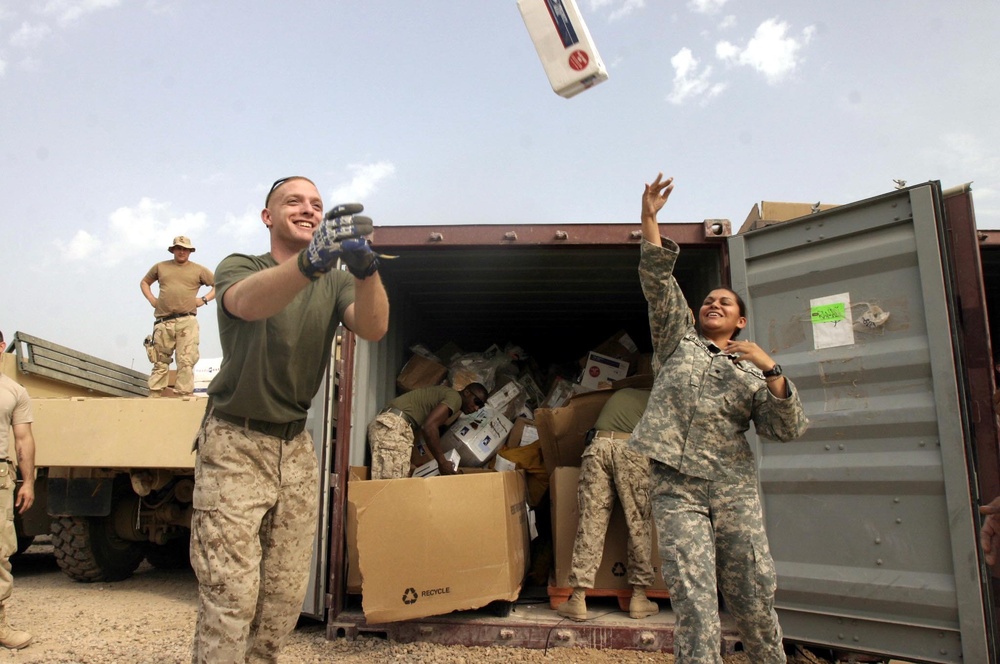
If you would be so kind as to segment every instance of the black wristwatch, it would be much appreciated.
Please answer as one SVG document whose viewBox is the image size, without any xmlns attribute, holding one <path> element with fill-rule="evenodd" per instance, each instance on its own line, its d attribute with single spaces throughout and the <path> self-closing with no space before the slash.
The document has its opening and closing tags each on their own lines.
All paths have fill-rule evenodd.
<svg viewBox="0 0 1000 664">
<path fill-rule="evenodd" d="M 782 375 L 782 370 L 780 364 L 776 364 L 769 370 L 761 372 L 765 378 L 777 377 Z"/>
<path fill-rule="evenodd" d="M 207 298 L 203 296 L 201 299 L 206 306 L 208 303 L 208 302 Z"/>
</svg>

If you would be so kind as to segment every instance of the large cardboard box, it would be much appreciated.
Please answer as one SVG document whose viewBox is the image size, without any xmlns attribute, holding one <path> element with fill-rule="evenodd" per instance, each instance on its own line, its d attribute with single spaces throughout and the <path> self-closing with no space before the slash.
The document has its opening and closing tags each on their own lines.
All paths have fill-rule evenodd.
<svg viewBox="0 0 1000 664">
<path fill-rule="evenodd" d="M 462 467 L 480 467 L 488 462 L 505 441 L 512 428 L 512 422 L 488 405 L 470 415 L 463 415 L 440 437 L 441 451 L 458 450 Z"/>
<path fill-rule="evenodd" d="M 358 564 L 357 535 L 357 526 L 356 515 L 349 510 L 345 522 L 345 532 L 347 556 L 347 592 L 351 594 L 361 594 L 361 576 Z M 350 493 L 350 483 L 357 481 L 367 481 L 370 477 L 370 469 L 364 466 L 356 467 L 351 466 L 349 470 L 348 479 L 349 484 L 348 493 Z"/>
<path fill-rule="evenodd" d="M 422 387 L 438 385 L 444 380 L 448 372 L 447 367 L 431 359 L 415 354 L 410 359 L 400 372 L 397 378 L 397 389 L 403 393 Z"/>
<path fill-rule="evenodd" d="M 759 204 L 755 204 L 737 233 L 741 233 L 812 214 L 819 211 L 823 211 L 838 206 L 834 204 L 819 204 L 769 201 L 763 201 Z"/>
<path fill-rule="evenodd" d="M 597 51 L 588 29 L 580 13 L 575 0 L 518 0 L 517 4 L 553 90 L 565 98 L 569 98 L 588 88 L 608 79 L 608 73 Z"/>
<path fill-rule="evenodd" d="M 348 493 L 348 519 L 355 519 L 359 569 L 362 579 L 362 605 L 367 623 L 374 624 L 445 614 L 453 611 L 478 608 L 496 600 L 515 601 L 529 565 L 529 544 L 525 500 L 525 479 L 522 472 L 484 472 L 467 475 L 349 482 Z"/>
<path fill-rule="evenodd" d="M 550 475 L 559 466 L 580 466 L 586 433 L 592 428 L 605 404 L 614 390 L 599 390 L 594 392 L 576 395 L 564 406 L 557 408 L 535 409 L 535 420 L 544 463 L 547 471 Z"/>
<path fill-rule="evenodd" d="M 562 407 L 538 409 L 534 413 L 539 441 L 546 470 L 550 474 L 559 466 L 580 466 L 587 432 L 594 426 L 603 407 L 615 390 L 628 387 L 651 389 L 655 377 L 650 374 L 637 374 L 612 383 L 612 389 L 603 389 L 576 395 Z"/>
<path fill-rule="evenodd" d="M 560 467 L 555 470 L 550 479 L 550 489 L 554 558 L 554 587 L 569 588 L 569 578 L 572 562 L 572 552 L 580 516 L 577 496 L 580 468 L 570 467 Z M 605 540 L 602 561 L 595 578 L 595 589 L 630 589 L 627 572 L 627 526 L 621 504 L 617 503 L 612 513 Z M 655 590 L 668 590 L 662 577 L 661 562 L 657 545 L 655 524 L 651 524 L 653 534 L 652 547 L 652 563 L 654 570 L 655 582 L 651 588 Z"/>
</svg>

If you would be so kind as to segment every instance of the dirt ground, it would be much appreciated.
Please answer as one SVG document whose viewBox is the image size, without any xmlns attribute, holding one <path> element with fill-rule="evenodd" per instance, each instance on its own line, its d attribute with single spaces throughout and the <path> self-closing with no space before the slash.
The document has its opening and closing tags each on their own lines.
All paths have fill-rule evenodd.
<svg viewBox="0 0 1000 664">
<path fill-rule="evenodd" d="M 8 620 L 16 627 L 33 632 L 36 640 L 23 651 L 0 650 L 0 662 L 39 662 L 69 664 L 162 664 L 188 661 L 190 641 L 195 619 L 196 579 L 191 571 L 159 570 L 144 563 L 132 578 L 120 582 L 86 584 L 73 581 L 60 572 L 48 543 L 43 537 L 14 561 L 14 594 L 7 603 Z M 288 664 L 330 661 L 380 663 L 517 664 L 535 662 L 562 664 L 573 662 L 631 664 L 674 661 L 672 656 L 631 651 L 564 648 L 533 650 L 499 646 L 480 648 L 395 643 L 377 636 L 362 636 L 355 640 L 325 638 L 325 624 L 304 619 L 294 633 L 280 660 Z M 792 664 L 827 664 L 832 661 L 806 651 L 789 659 Z M 727 656 L 725 664 L 749 664 L 743 655 Z"/>
</svg>

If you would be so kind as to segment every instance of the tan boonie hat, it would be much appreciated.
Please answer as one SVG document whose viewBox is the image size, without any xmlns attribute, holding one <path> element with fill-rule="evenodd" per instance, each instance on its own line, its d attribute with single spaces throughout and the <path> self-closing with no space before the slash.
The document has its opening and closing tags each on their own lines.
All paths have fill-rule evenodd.
<svg viewBox="0 0 1000 664">
<path fill-rule="evenodd" d="M 168 249 L 172 254 L 175 247 L 181 247 L 189 249 L 193 252 L 195 251 L 195 248 L 188 237 L 184 236 L 178 236 L 174 238 L 172 245 Z"/>
</svg>

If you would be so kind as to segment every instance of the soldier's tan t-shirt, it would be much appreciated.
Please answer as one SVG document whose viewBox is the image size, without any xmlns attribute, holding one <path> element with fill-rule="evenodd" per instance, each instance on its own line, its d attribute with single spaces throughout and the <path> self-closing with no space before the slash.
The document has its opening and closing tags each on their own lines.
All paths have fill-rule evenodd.
<svg viewBox="0 0 1000 664">
<path fill-rule="evenodd" d="M 446 386 L 430 386 L 413 390 L 397 397 L 389 402 L 390 406 L 400 409 L 413 419 L 421 427 L 433 409 L 438 405 L 443 403 L 452 411 L 445 424 L 451 425 L 461 413 L 462 401 L 461 395 L 458 391 Z"/>
<path fill-rule="evenodd" d="M 214 286 L 215 282 L 213 273 L 205 267 L 190 261 L 183 264 L 179 264 L 172 260 L 156 263 L 143 278 L 148 283 L 158 282 L 157 304 L 153 315 L 158 318 L 172 314 L 195 313 L 197 306 L 197 294 L 201 286 Z"/>
<path fill-rule="evenodd" d="M 12 379 L 5 375 L 0 374 L 0 410 L 3 420 L 0 424 L 0 458 L 9 458 L 12 429 L 13 425 L 33 422 L 33 418 L 30 399 L 25 388 Z"/>
</svg>

